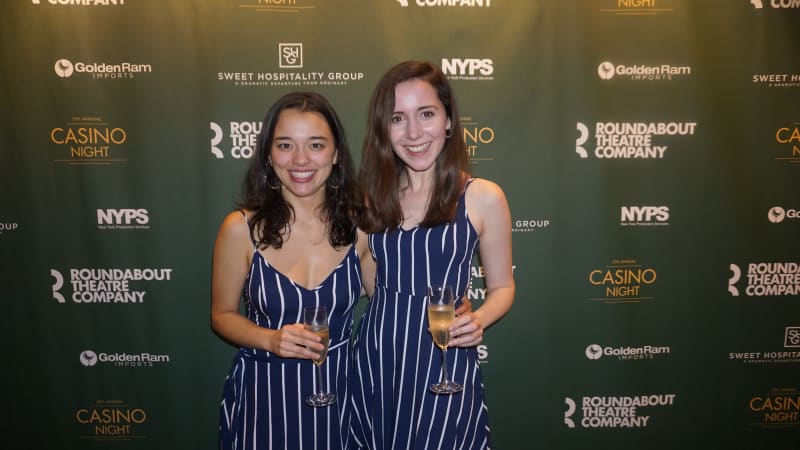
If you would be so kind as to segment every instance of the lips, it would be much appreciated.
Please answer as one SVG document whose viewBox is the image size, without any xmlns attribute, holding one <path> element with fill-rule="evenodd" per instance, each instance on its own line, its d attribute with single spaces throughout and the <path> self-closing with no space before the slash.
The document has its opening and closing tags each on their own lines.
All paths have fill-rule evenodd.
<svg viewBox="0 0 800 450">
<path fill-rule="evenodd" d="M 431 143 L 427 142 L 416 146 L 406 145 L 405 147 L 409 152 L 414 153 L 422 153 L 429 149 Z"/>
<path fill-rule="evenodd" d="M 292 180 L 296 182 L 306 182 L 312 179 L 316 171 L 306 170 L 308 171 L 289 171 L 289 174 Z"/>
</svg>

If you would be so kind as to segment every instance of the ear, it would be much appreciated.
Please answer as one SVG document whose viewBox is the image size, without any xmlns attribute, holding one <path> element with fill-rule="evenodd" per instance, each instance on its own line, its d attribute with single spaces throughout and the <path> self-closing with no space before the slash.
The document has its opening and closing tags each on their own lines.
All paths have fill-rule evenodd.
<svg viewBox="0 0 800 450">
<path fill-rule="evenodd" d="M 446 130 L 450 130 L 452 126 L 451 124 L 451 120 L 452 119 L 448 118 L 446 124 Z"/>
<path fill-rule="evenodd" d="M 338 148 L 336 148 L 334 153 L 333 162 L 334 166 L 338 161 Z"/>
</svg>

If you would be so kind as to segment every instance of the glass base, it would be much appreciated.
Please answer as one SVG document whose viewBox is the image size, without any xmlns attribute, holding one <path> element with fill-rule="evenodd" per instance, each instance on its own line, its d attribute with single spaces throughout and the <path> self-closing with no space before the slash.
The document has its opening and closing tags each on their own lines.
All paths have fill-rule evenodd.
<svg viewBox="0 0 800 450">
<path fill-rule="evenodd" d="M 319 394 L 314 394 L 307 397 L 305 401 L 307 405 L 314 407 L 322 407 L 330 405 L 336 402 L 336 398 L 335 394 L 329 393 L 323 393 Z"/>
<path fill-rule="evenodd" d="M 463 385 L 455 383 L 451 381 L 447 381 L 431 385 L 429 390 L 436 394 L 445 394 L 445 395 L 457 393 L 463 391 Z"/>
</svg>

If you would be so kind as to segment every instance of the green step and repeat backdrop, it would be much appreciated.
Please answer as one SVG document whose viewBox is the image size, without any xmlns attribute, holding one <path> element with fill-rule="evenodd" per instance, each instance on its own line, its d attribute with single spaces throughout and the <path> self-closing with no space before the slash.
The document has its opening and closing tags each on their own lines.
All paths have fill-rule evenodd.
<svg viewBox="0 0 800 450">
<path fill-rule="evenodd" d="M 404 59 L 426 59 L 440 65 L 456 90 L 474 174 L 500 183 L 511 205 L 517 297 L 510 314 L 489 330 L 480 346 L 494 449 L 800 449 L 800 0 L 216 0 L 12 0 L 0 6 L 3 66 L 0 82 L 0 232 L 3 333 L 6 355 L 3 434 L 12 449 L 215 449 L 219 406 L 222 384 L 235 349 L 215 336 L 209 326 L 210 253 L 221 218 L 232 209 L 266 109 L 279 96 L 291 90 L 316 90 L 327 96 L 340 112 L 359 161 L 369 95 L 384 70 Z M 475 260 L 470 297 L 478 307 L 484 296 L 480 261 Z"/>
</svg>

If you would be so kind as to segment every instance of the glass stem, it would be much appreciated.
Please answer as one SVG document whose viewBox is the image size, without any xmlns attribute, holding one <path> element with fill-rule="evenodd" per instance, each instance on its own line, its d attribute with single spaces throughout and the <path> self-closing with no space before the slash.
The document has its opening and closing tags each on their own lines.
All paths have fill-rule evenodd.
<svg viewBox="0 0 800 450">
<path fill-rule="evenodd" d="M 318 391 L 318 395 L 321 395 L 325 393 L 324 382 L 322 370 L 320 365 L 315 364 L 317 373 L 317 377 L 318 381 L 317 385 Z"/>
<path fill-rule="evenodd" d="M 450 384 L 450 382 L 447 364 L 446 353 L 447 349 L 443 348 L 442 350 L 441 348 L 442 360 L 442 374 L 443 378 L 442 383 L 445 384 Z"/>
</svg>

